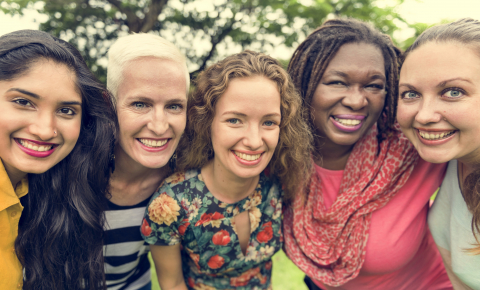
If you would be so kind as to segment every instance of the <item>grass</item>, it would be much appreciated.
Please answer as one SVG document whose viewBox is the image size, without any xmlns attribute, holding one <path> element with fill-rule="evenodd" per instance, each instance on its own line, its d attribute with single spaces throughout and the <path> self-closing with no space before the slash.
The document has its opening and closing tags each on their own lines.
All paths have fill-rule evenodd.
<svg viewBox="0 0 480 290">
<path fill-rule="evenodd" d="M 309 290 L 303 282 L 304 275 L 302 271 L 297 268 L 286 256 L 283 251 L 280 251 L 272 257 L 273 263 L 273 273 L 272 275 L 273 289 L 278 290 Z M 149 253 L 150 260 L 152 267 L 152 290 L 160 290 L 158 283 L 156 274 L 154 268 L 153 262 Z"/>
</svg>

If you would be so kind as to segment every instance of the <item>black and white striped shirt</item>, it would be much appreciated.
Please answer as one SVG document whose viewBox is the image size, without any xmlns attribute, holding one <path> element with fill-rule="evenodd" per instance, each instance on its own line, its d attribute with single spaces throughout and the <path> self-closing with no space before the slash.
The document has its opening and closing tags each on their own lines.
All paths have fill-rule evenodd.
<svg viewBox="0 0 480 290">
<path fill-rule="evenodd" d="M 105 267 L 106 281 L 109 290 L 122 290 L 127 289 L 131 290 L 138 289 L 149 283 L 151 279 L 150 268 L 150 264 L 148 258 L 149 246 L 144 241 L 140 233 L 140 228 L 145 210 L 150 198 L 134 206 L 121 206 L 108 202 L 108 209 L 106 212 L 106 219 L 104 249 Z"/>
</svg>

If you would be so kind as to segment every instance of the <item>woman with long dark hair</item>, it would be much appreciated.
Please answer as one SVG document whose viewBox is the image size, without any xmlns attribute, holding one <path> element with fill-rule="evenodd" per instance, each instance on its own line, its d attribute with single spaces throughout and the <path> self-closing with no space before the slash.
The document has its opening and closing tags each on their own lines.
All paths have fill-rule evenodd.
<svg viewBox="0 0 480 290">
<path fill-rule="evenodd" d="M 14 199 L 14 208 L 10 207 L 5 210 L 18 221 L 18 236 L 13 250 L 13 242 L 8 243 L 8 256 L 2 252 L 0 284 L 2 289 L 21 288 L 24 279 L 23 289 L 100 289 L 104 284 L 102 247 L 103 215 L 107 191 L 110 157 L 114 140 L 115 116 L 108 93 L 89 70 L 78 51 L 66 42 L 40 31 L 24 30 L 10 33 L 0 37 L 0 117 L 0 157 L 13 189 L 19 182 L 26 186 L 28 178 L 28 195 L 25 190 Z M 11 257 L 15 252 L 24 269 L 22 276 L 20 263 Z M 16 227 L 11 226 L 11 233 L 17 233 Z M 2 187 L 9 184 L 2 179 Z"/>
<path fill-rule="evenodd" d="M 399 60 L 400 50 L 395 47 L 390 38 L 367 24 L 353 19 L 334 19 L 327 21 L 308 36 L 295 52 L 290 62 L 288 70 L 296 86 L 301 92 L 304 106 L 310 110 L 309 120 L 311 128 L 315 135 L 315 148 L 313 152 L 314 171 L 307 190 L 297 195 L 293 206 L 286 210 L 284 222 L 286 254 L 307 274 L 311 289 L 353 289 L 357 290 L 410 289 L 445 289 L 452 288 L 426 223 L 430 197 L 440 185 L 445 165 L 428 163 L 419 159 L 414 147 L 406 139 L 395 124 Z"/>
<path fill-rule="evenodd" d="M 428 29 L 418 37 L 412 46 L 406 51 L 400 75 L 397 118 L 402 130 L 418 151 L 421 157 L 430 162 L 439 163 L 448 162 L 448 168 L 442 184 L 428 217 L 428 223 L 434 239 L 442 257 L 449 277 L 455 289 L 480 289 L 480 116 L 479 112 L 480 104 L 480 21 L 471 19 L 462 19 L 452 23 L 436 26 Z"/>
</svg>

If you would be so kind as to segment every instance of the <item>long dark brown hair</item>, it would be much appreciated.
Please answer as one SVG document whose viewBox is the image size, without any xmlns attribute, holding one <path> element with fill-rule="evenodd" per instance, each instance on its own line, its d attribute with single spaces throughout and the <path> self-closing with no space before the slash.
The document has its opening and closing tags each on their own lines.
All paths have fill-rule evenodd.
<svg viewBox="0 0 480 290">
<path fill-rule="evenodd" d="M 471 48 L 477 55 L 480 54 L 480 21 L 468 18 L 464 18 L 452 23 L 435 26 L 424 31 L 406 51 L 403 59 L 407 58 L 409 53 L 429 42 L 446 43 L 458 43 Z M 462 194 L 469 210 L 473 216 L 471 226 L 472 231 L 477 242 L 473 249 L 467 249 L 467 251 L 475 255 L 480 255 L 480 169 L 477 169 L 466 177 L 463 186 Z M 479 108 L 472 108 L 473 111 Z"/>
<path fill-rule="evenodd" d="M 43 32 L 31 30 L 23 30 L 10 33 L 0 37 L 0 81 L 8 81 L 23 76 L 38 61 L 47 60 L 67 66 L 75 75 L 75 82 L 82 98 L 82 114 L 80 134 L 77 143 L 69 155 L 43 174 L 28 174 L 29 193 L 20 199 L 24 209 L 20 218 L 18 236 L 15 242 L 16 253 L 24 268 L 24 289 L 43 289 L 48 290 L 65 289 L 82 290 L 105 289 L 103 255 L 103 228 L 109 172 L 110 155 L 113 147 L 116 119 L 108 92 L 90 71 L 78 51 L 70 44 Z"/>
<path fill-rule="evenodd" d="M 185 135 L 180 142 L 179 146 L 180 154 L 178 165 L 179 170 L 191 168 L 202 168 L 214 155 L 211 137 L 211 125 L 215 115 L 215 105 L 227 89 L 229 83 L 232 79 L 259 75 L 264 76 L 276 83 L 281 99 L 281 117 L 279 141 L 269 165 L 270 173 L 279 177 L 285 190 L 285 201 L 289 201 L 308 178 L 311 171 L 310 157 L 312 137 L 307 124 L 304 120 L 304 110 L 301 104 L 301 99 L 296 91 L 290 78 L 278 61 L 267 55 L 249 50 L 230 56 L 208 68 L 197 77 L 195 91 L 189 100 Z"/>
</svg>

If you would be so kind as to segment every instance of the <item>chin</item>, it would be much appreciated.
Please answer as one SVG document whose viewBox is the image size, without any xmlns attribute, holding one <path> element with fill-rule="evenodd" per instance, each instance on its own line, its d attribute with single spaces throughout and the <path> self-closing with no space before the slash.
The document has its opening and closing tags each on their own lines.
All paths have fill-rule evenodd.
<svg viewBox="0 0 480 290">
<path fill-rule="evenodd" d="M 433 163 L 443 163 L 448 162 L 455 158 L 446 152 L 438 150 L 432 150 L 430 149 L 422 150 L 422 148 L 417 148 L 419 154 L 422 159 L 428 162 Z"/>
</svg>

